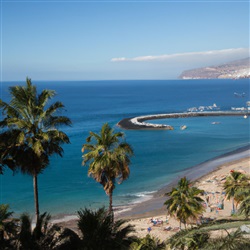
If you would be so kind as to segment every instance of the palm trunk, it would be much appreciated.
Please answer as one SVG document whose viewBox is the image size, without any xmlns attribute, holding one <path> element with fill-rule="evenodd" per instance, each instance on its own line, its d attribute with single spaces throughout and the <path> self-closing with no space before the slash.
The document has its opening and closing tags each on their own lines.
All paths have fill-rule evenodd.
<svg viewBox="0 0 250 250">
<path fill-rule="evenodd" d="M 4 240 L 4 230 L 1 230 L 0 233 L 0 242 L 3 242 Z"/>
<path fill-rule="evenodd" d="M 112 205 L 113 193 L 111 192 L 109 196 L 109 212 L 113 217 L 113 210 Z"/>
<path fill-rule="evenodd" d="M 38 194 L 38 187 L 37 180 L 37 176 L 35 173 L 33 176 L 33 180 L 34 196 L 35 208 L 36 220 L 36 224 L 38 223 L 39 217 L 39 209 Z"/>
<path fill-rule="evenodd" d="M 232 212 L 234 215 L 235 211 L 234 198 L 233 196 L 232 198 Z"/>
</svg>

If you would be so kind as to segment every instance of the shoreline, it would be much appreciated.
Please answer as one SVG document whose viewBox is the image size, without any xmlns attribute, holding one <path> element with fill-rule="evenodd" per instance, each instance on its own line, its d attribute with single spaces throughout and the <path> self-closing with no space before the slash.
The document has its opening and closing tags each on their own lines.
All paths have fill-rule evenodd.
<svg viewBox="0 0 250 250">
<path fill-rule="evenodd" d="M 232 151 L 205 161 L 197 165 L 180 172 L 180 176 L 176 178 L 155 192 L 152 198 L 137 204 L 131 205 L 130 211 L 120 212 L 117 217 L 128 218 L 140 218 L 147 217 L 149 214 L 152 215 L 152 213 L 159 213 L 164 211 L 163 203 L 167 200 L 165 194 L 170 191 L 171 191 L 172 187 L 176 185 L 180 178 L 185 176 L 192 182 L 196 182 L 203 178 L 215 172 L 221 168 L 225 165 L 230 165 L 235 163 L 240 162 L 245 159 L 249 159 L 250 159 L 250 151 L 250 145 L 245 146 Z M 249 165 L 249 174 L 250 172 L 250 165 Z"/>
<path fill-rule="evenodd" d="M 208 160 L 201 163 L 197 165 L 180 172 L 180 176 L 164 186 L 150 196 L 149 195 L 147 200 L 137 203 L 128 204 L 127 206 L 118 206 L 114 207 L 115 217 L 117 219 L 121 219 L 131 220 L 157 216 L 164 214 L 166 211 L 164 205 L 163 205 L 167 198 L 166 199 L 165 193 L 171 191 L 172 187 L 176 185 L 179 179 L 180 178 L 186 176 L 191 182 L 196 183 L 226 166 L 230 166 L 234 164 L 240 164 L 240 162 L 248 160 L 249 164 L 248 172 L 250 173 L 250 144 L 232 151 Z M 58 214 L 52 218 L 51 222 L 54 224 L 56 223 L 72 229 L 77 231 L 77 215 L 69 214 Z"/>
</svg>

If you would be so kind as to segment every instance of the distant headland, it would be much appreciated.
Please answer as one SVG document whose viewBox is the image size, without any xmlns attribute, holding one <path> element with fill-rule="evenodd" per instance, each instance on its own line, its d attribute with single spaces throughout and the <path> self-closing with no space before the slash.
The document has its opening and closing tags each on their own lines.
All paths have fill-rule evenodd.
<svg viewBox="0 0 250 250">
<path fill-rule="evenodd" d="M 250 59 L 249 57 L 247 58 L 230 62 L 225 64 L 200 68 L 193 69 L 184 71 L 179 77 L 181 79 L 233 79 L 250 78 Z"/>
</svg>

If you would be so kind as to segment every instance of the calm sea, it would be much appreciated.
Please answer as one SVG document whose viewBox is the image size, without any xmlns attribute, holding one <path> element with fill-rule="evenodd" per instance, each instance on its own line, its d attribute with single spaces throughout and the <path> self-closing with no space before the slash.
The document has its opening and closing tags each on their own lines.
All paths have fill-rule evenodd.
<svg viewBox="0 0 250 250">
<path fill-rule="evenodd" d="M 64 147 L 65 152 L 63 158 L 53 157 L 50 165 L 39 177 L 39 196 L 41 212 L 47 211 L 53 214 L 71 214 L 85 206 L 95 208 L 108 204 L 108 198 L 100 185 L 87 176 L 87 167 L 81 166 L 82 160 L 81 147 L 90 131 L 98 132 L 103 124 L 107 122 L 118 131 L 117 123 L 124 118 L 150 114 L 174 112 L 185 112 L 189 107 L 206 106 L 215 104 L 222 110 L 229 110 L 233 107 L 244 107 L 249 99 L 249 79 L 240 80 L 208 80 L 116 81 L 91 81 L 33 82 L 40 90 L 46 88 L 56 90 L 57 94 L 55 99 L 63 102 L 67 108 L 65 114 L 72 119 L 73 127 L 63 129 L 70 136 L 71 144 Z M 238 117 L 209 117 L 174 119 L 152 121 L 158 123 L 165 123 L 174 126 L 174 131 L 163 130 L 159 131 L 124 131 L 126 135 L 126 141 L 132 145 L 135 155 L 132 159 L 130 178 L 121 185 L 117 185 L 114 194 L 114 205 L 125 205 L 132 202 L 136 202 L 169 183 L 172 179 L 181 175 L 181 171 L 209 159 L 231 151 L 249 144 L 250 135 L 249 126 L 249 118 Z M 33 213 L 33 195 L 32 178 L 18 173 L 13 176 L 11 172 L 6 170 L 3 176 L 0 176 L 0 203 L 8 203 L 16 213 L 27 212 Z M 1 96 L 2 100 L 8 100 L 8 88 L 21 82 L 2 82 L 1 87 Z M 245 93 L 245 97 L 235 97 L 234 92 Z M 186 124 L 187 130 L 180 130 L 180 126 Z M 212 122 L 219 122 L 213 125 Z"/>
</svg>

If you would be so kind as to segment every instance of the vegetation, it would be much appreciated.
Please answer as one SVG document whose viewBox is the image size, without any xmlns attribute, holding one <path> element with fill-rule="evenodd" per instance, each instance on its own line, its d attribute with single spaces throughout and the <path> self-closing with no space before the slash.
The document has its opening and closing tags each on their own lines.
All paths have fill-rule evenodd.
<svg viewBox="0 0 250 250">
<path fill-rule="evenodd" d="M 240 204 L 239 211 L 238 211 L 239 213 L 244 215 L 246 219 L 248 219 L 250 215 L 250 193 L 247 193 L 246 197 L 244 199 Z"/>
<path fill-rule="evenodd" d="M 234 219 L 225 219 L 204 224 L 198 227 L 182 230 L 174 235 L 165 242 L 162 242 L 158 239 L 149 235 L 141 239 L 133 236 L 134 228 L 123 220 L 114 221 L 112 214 L 103 208 L 93 211 L 86 208 L 78 211 L 78 227 L 81 234 L 81 237 L 71 230 L 67 228 L 63 228 L 59 226 L 49 224 L 50 216 L 46 213 L 39 216 L 39 221 L 33 231 L 31 225 L 31 218 L 26 214 L 22 214 L 17 224 L 17 219 L 12 218 L 12 213 L 7 205 L 0 205 L 0 221 L 1 229 L 4 229 L 6 233 L 2 234 L 0 249 L 8 250 L 12 249 L 19 250 L 65 250 L 69 249 L 74 250 L 93 250 L 97 249 L 104 250 L 115 249 L 120 250 L 125 249 L 129 250 L 166 249 L 185 250 L 193 250 L 198 249 L 205 250 L 230 249 L 234 250 L 239 249 L 245 250 L 250 248 L 249 240 L 243 234 L 240 230 L 234 230 L 242 225 L 249 224 L 250 221 Z M 227 236 L 214 238 L 210 238 L 210 231 L 225 230 Z M 6 226 L 8 222 L 12 222 L 11 227 Z"/>
<path fill-rule="evenodd" d="M 47 104 L 55 95 L 55 91 L 51 90 L 44 90 L 38 95 L 36 86 L 32 85 L 31 79 L 26 78 L 26 86 L 18 86 L 10 87 L 9 90 L 11 98 L 10 103 L 7 103 L 0 100 L 0 107 L 3 113 L 3 120 L 0 121 L 1 134 L 0 135 L 0 159 L 1 171 L 3 166 L 7 166 L 14 171 L 20 170 L 24 174 L 30 174 L 33 178 L 34 194 L 36 217 L 37 224 L 39 220 L 38 182 L 37 177 L 49 164 L 49 157 L 54 154 L 62 155 L 63 151 L 62 144 L 69 143 L 69 139 L 67 135 L 58 129 L 60 125 L 70 125 L 71 121 L 66 116 L 58 116 L 57 113 L 63 109 L 64 105 L 60 102 L 56 102 L 50 105 Z"/>
<path fill-rule="evenodd" d="M 187 223 L 191 223 L 197 220 L 197 218 L 201 215 L 204 210 L 203 206 L 202 205 L 203 200 L 198 196 L 203 193 L 203 190 L 201 190 L 195 187 L 192 187 L 190 182 L 184 177 L 185 178 L 181 178 L 176 187 L 172 188 L 172 191 L 167 194 L 170 198 L 164 203 L 166 205 L 168 213 L 172 216 L 176 217 L 179 220 L 180 224 L 180 229 L 181 227 L 181 223 L 183 223 L 186 229 L 186 227 Z"/>
<path fill-rule="evenodd" d="M 50 215 L 46 213 L 44 213 L 41 215 L 39 215 L 39 219 L 33 231 L 32 228 L 32 221 L 28 214 L 25 213 L 21 215 L 20 220 L 20 231 L 17 238 L 17 249 L 24 249 L 26 250 L 39 249 L 40 243 L 47 233 L 48 223 L 50 219 Z"/>
<path fill-rule="evenodd" d="M 212 250 L 216 249 L 221 250 L 239 250 L 237 249 L 245 250 L 250 249 L 250 246 L 249 239 L 248 239 L 244 237 L 242 232 L 241 232 L 240 229 L 237 230 L 230 233 L 226 230 L 225 230 L 227 234 L 225 237 L 220 237 L 213 239 L 206 244 L 204 245 L 202 249 Z"/>
<path fill-rule="evenodd" d="M 0 246 L 0 250 L 67 250 L 69 249 L 74 250 L 81 249 L 80 239 L 76 233 L 71 230 L 67 228 L 63 228 L 56 225 L 49 224 L 50 216 L 49 214 L 45 213 L 39 216 L 39 220 L 34 229 L 32 229 L 32 221 L 29 215 L 25 213 L 21 215 L 19 219 L 12 219 L 12 212 L 7 211 L 9 209 L 7 205 L 0 205 L 1 226 L 0 235 L 1 233 Z"/>
<path fill-rule="evenodd" d="M 192 250 L 196 249 L 203 250 L 218 250 L 223 249 L 225 250 L 230 249 L 234 250 L 241 249 L 250 249 L 250 244 L 248 238 L 244 236 L 244 235 L 239 228 L 243 225 L 250 223 L 245 221 L 239 220 L 225 219 L 223 220 L 215 221 L 196 227 L 180 231 L 167 240 L 167 244 L 171 249 L 182 250 Z M 218 237 L 210 237 L 211 232 L 217 232 Z M 221 236 L 224 230 L 226 234 L 225 236 Z"/>
<path fill-rule="evenodd" d="M 232 214 L 236 213 L 235 212 L 235 202 L 234 197 L 235 199 L 236 194 L 240 187 L 240 183 L 243 176 L 243 174 L 239 172 L 235 171 L 233 172 L 231 172 L 229 176 L 226 178 L 226 182 L 224 184 L 224 189 L 226 193 L 227 199 L 232 199 Z"/>
<path fill-rule="evenodd" d="M 124 220 L 118 220 L 114 221 L 112 214 L 111 214 L 103 208 L 98 209 L 97 211 L 93 211 L 86 208 L 78 211 L 78 216 L 79 218 L 78 223 L 78 227 L 82 235 L 82 246 L 87 250 L 93 250 L 98 249 L 102 250 L 119 249 L 128 249 L 129 245 L 135 240 L 135 237 L 129 236 L 130 233 L 134 231 L 133 226 L 129 225 L 123 225 L 127 222 Z"/>
<path fill-rule="evenodd" d="M 10 248 L 10 242 L 11 241 L 7 240 L 16 235 L 17 231 L 16 220 L 12 218 L 13 212 L 10 212 L 9 209 L 9 205 L 5 204 L 0 204 L 0 249 L 9 248 Z"/>
<path fill-rule="evenodd" d="M 165 243 L 160 241 L 158 238 L 152 237 L 149 234 L 144 237 L 145 238 L 138 239 L 131 244 L 130 246 L 130 250 L 159 250 L 167 248 Z"/>
<path fill-rule="evenodd" d="M 227 199 L 232 199 L 232 214 L 236 213 L 235 212 L 235 200 L 239 205 L 240 203 L 240 207 L 239 212 L 244 214 L 247 219 L 250 214 L 250 207 L 249 203 L 250 195 L 250 179 L 248 175 L 242 173 L 237 171 L 234 171 L 230 173 L 230 175 L 226 178 L 226 182 L 224 184 L 224 189 L 226 193 Z"/>
<path fill-rule="evenodd" d="M 20 228 L 16 238 L 12 239 L 15 243 L 14 245 L 14 249 L 21 250 L 65 250 L 70 249 L 75 250 L 80 249 L 80 240 L 77 234 L 71 230 L 66 228 L 62 228 L 56 225 L 49 225 L 50 215 L 46 213 L 39 216 L 39 221 L 33 231 L 32 228 L 32 223 L 31 219 L 28 214 L 22 214 L 20 218 Z"/>
<path fill-rule="evenodd" d="M 86 140 L 87 143 L 83 145 L 82 149 L 83 155 L 83 165 L 86 165 L 88 162 L 89 167 L 88 171 L 88 175 L 94 178 L 98 182 L 102 185 L 106 193 L 109 197 L 109 212 L 112 213 L 112 202 L 113 192 L 115 188 L 115 183 L 121 183 L 129 177 L 130 171 L 129 166 L 130 162 L 130 158 L 133 154 L 133 150 L 129 144 L 125 142 L 119 140 L 125 136 L 122 132 L 116 132 L 110 127 L 108 123 L 105 123 L 102 128 L 99 134 L 90 131 L 90 136 Z"/>
<path fill-rule="evenodd" d="M 177 249 L 184 250 L 184 249 L 191 250 L 201 249 L 201 247 L 205 245 L 208 241 L 209 237 L 209 234 L 206 232 L 200 232 L 196 230 L 192 229 L 185 229 L 187 230 L 182 230 L 171 237 L 167 242 L 167 244 L 169 244 L 172 250 L 173 249 Z"/>
<path fill-rule="evenodd" d="M 223 219 L 212 221 L 208 223 L 204 224 L 200 226 L 199 227 L 199 231 L 203 232 L 206 231 L 206 232 L 211 231 L 219 230 L 223 229 L 226 230 L 234 228 L 238 228 L 241 226 L 247 224 L 245 223 L 250 223 L 250 221 L 248 222 L 245 220 L 235 218 L 233 219 Z"/>
</svg>

